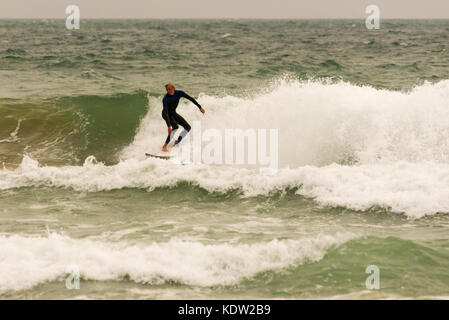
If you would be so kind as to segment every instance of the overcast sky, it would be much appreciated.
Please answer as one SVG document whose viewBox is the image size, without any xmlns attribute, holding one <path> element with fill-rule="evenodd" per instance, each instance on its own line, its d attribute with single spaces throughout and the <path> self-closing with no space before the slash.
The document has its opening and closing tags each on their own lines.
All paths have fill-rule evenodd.
<svg viewBox="0 0 449 320">
<path fill-rule="evenodd" d="M 75 4 L 80 8 L 81 18 L 358 18 L 362 19 L 366 17 L 365 8 L 372 3 L 380 7 L 381 18 L 442 18 L 449 19 L 449 0 L 168 0 L 164 1 L 158 0 L 9 0 L 0 0 L 0 18 L 66 18 L 65 9 L 68 4 Z"/>
</svg>

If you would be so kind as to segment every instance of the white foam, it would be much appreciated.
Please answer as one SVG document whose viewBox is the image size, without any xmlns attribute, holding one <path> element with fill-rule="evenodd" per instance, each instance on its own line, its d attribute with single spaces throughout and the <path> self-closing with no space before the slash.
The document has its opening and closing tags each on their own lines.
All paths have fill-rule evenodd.
<svg viewBox="0 0 449 320">
<path fill-rule="evenodd" d="M 204 117 L 191 102 L 181 100 L 178 110 L 189 122 L 196 120 L 201 122 L 202 130 L 213 128 L 223 132 L 225 128 L 262 129 L 275 128 L 279 129 L 279 163 L 281 167 L 295 167 L 307 165 L 323 166 L 333 163 L 357 163 L 361 164 L 376 163 L 380 161 L 429 161 L 449 164 L 449 79 L 433 84 L 426 83 L 408 92 L 381 90 L 366 86 L 357 86 L 343 82 L 331 84 L 320 81 L 301 82 L 292 80 L 280 79 L 267 88 L 263 88 L 247 97 L 222 96 L 216 97 L 202 94 L 197 100 L 207 109 Z M 165 139 L 167 129 L 161 117 L 161 99 L 153 97 L 149 99 L 150 110 L 143 120 L 132 144 L 123 150 L 122 159 L 138 158 L 142 159 L 147 151 L 160 149 Z"/>
<path fill-rule="evenodd" d="M 246 277 L 251 277 L 260 272 L 267 270 L 274 270 L 303 263 L 307 260 L 314 261 L 320 260 L 329 248 L 354 238 L 354 234 L 349 234 L 324 235 L 296 240 L 278 240 L 249 244 L 206 244 L 173 239 L 168 242 L 136 245 L 123 242 L 117 243 L 107 243 L 85 239 L 74 239 L 53 233 L 46 237 L 0 236 L 0 293 L 9 290 L 25 290 L 45 281 L 61 281 L 61 286 L 65 285 L 64 280 L 68 275 L 68 268 L 74 265 L 78 267 L 82 280 L 113 280 L 127 276 L 133 281 L 143 283 L 159 283 L 166 280 L 170 280 L 192 285 L 207 286 L 222 284 L 234 284 Z"/>
<path fill-rule="evenodd" d="M 417 164 L 404 162 L 396 162 L 398 163 L 351 166 L 332 165 L 321 168 L 307 168 L 303 171 L 302 188 L 297 193 L 314 199 L 324 205 L 345 207 L 356 210 L 367 210 L 374 207 L 378 207 L 397 212 L 405 213 L 409 218 L 419 218 L 425 215 L 443 212 L 449 212 L 449 165 L 426 163 Z"/>
<path fill-rule="evenodd" d="M 185 166 L 177 165 L 165 160 L 151 159 L 142 160 L 130 159 L 113 166 L 107 166 L 87 160 L 84 166 L 40 167 L 37 161 L 25 156 L 20 167 L 14 170 L 0 170 L 0 190 L 30 186 L 42 186 L 70 188 L 80 191 L 93 192 L 125 188 L 138 188 L 152 190 L 158 187 L 174 186 L 181 181 L 186 181 L 212 192 L 225 192 L 236 189 L 241 190 L 245 196 L 267 195 L 274 191 L 282 191 L 292 187 L 299 187 L 297 193 L 314 199 L 323 205 L 342 206 L 357 210 L 366 210 L 372 207 L 380 207 L 397 212 L 405 212 L 409 217 L 416 218 L 439 212 L 449 212 L 449 164 L 398 162 L 348 166 L 335 164 L 322 167 L 308 166 L 292 169 L 287 168 L 281 169 L 274 175 L 262 175 L 258 170 L 223 166 L 211 166 L 200 164 Z"/>
</svg>

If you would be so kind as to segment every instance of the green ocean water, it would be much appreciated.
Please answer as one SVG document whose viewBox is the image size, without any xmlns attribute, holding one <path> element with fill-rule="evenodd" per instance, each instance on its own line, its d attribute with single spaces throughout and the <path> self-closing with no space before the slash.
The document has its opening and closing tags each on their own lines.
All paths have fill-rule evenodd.
<svg viewBox="0 0 449 320">
<path fill-rule="evenodd" d="M 367 30 L 362 20 L 82 20 L 80 30 L 66 31 L 64 20 L 0 20 L 0 285 L 1 299 L 154 299 L 261 298 L 352 299 L 449 298 L 449 20 L 383 20 L 380 30 Z M 167 80 L 198 99 L 207 111 L 203 117 L 192 104 L 182 101 L 177 111 L 190 122 L 199 121 L 203 129 L 252 128 L 276 128 L 279 133 L 279 169 L 270 176 L 251 166 L 192 163 L 185 165 L 145 157 L 143 153 L 159 149 L 167 131 L 161 116 L 161 101 Z M 366 288 L 367 266 L 374 265 L 380 269 L 379 289 Z M 80 289 L 69 290 L 65 283 L 75 265 L 80 272 Z"/>
</svg>

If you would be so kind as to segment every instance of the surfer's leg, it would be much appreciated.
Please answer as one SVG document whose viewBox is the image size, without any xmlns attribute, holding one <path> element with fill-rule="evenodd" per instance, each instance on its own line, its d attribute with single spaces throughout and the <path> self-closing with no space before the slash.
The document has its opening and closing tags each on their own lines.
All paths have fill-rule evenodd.
<svg viewBox="0 0 449 320">
<path fill-rule="evenodd" d="M 175 114 L 174 117 L 175 121 L 185 129 L 180 133 L 180 134 L 176 142 L 174 143 L 180 143 L 180 142 L 188 133 L 191 129 L 191 127 L 189 123 L 180 115 L 179 114 Z"/>
<path fill-rule="evenodd" d="M 167 146 L 169 143 L 173 138 L 175 134 L 175 132 L 179 129 L 177 128 L 175 129 L 173 129 L 171 134 L 167 136 L 165 143 Z"/>
<path fill-rule="evenodd" d="M 165 143 L 162 148 L 162 149 L 164 152 L 168 152 L 169 151 L 167 148 L 168 145 L 171 139 L 173 139 L 175 133 L 179 127 L 177 123 L 176 124 L 176 119 L 172 116 L 170 116 L 170 122 L 172 129 L 172 130 L 171 134 L 167 135 L 167 137 L 165 141 Z"/>
<path fill-rule="evenodd" d="M 169 145 L 168 144 L 172 138 L 173 139 L 175 133 L 179 127 L 176 120 L 176 117 L 172 116 L 170 118 L 171 128 L 172 126 L 172 133 L 166 137 L 165 145 Z"/>
</svg>

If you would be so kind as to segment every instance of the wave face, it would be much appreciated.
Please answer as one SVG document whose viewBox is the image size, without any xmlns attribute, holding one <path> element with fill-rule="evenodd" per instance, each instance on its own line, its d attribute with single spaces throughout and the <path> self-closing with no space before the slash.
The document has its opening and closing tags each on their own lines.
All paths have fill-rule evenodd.
<svg viewBox="0 0 449 320">
<path fill-rule="evenodd" d="M 258 170 L 234 165 L 213 166 L 202 164 L 182 166 L 170 162 L 144 158 L 145 151 L 159 149 L 165 137 L 165 125 L 160 117 L 160 97 L 148 96 L 148 112 L 137 125 L 142 106 L 137 104 L 138 114 L 131 114 L 129 120 L 133 125 L 123 129 L 126 133 L 117 144 L 110 130 L 121 125 L 103 117 L 100 108 L 93 125 L 99 134 L 88 131 L 87 140 L 93 141 L 100 158 L 88 157 L 82 166 L 44 166 L 26 155 L 17 169 L 0 171 L 0 189 L 40 186 L 60 187 L 93 192 L 125 188 L 138 188 L 150 190 L 161 187 L 173 187 L 183 180 L 209 191 L 226 193 L 232 190 L 240 190 L 244 196 L 269 195 L 273 192 L 295 189 L 297 194 L 311 198 L 323 205 L 348 208 L 363 211 L 378 208 L 404 213 L 410 217 L 417 218 L 430 214 L 449 211 L 449 92 L 449 81 L 419 86 L 408 92 L 396 92 L 352 85 L 347 83 L 303 82 L 283 79 L 276 82 L 270 87 L 244 98 L 230 96 L 216 97 L 201 95 L 199 101 L 208 111 L 204 118 L 195 107 L 183 102 L 178 109 L 189 121 L 200 120 L 203 129 L 214 128 L 220 130 L 227 128 L 279 128 L 279 171 L 273 176 L 262 175 Z M 111 153 L 133 137 L 132 141 L 117 154 L 118 163 L 108 166 L 96 160 L 110 159 L 99 150 Z M 88 144 L 81 150 L 87 155 L 93 147 Z M 145 100 L 143 94 L 132 97 L 141 103 Z M 116 110 L 121 110 L 121 104 L 115 100 Z M 132 135 L 136 123 L 137 133 Z M 15 136 L 20 138 L 20 128 Z"/>
<path fill-rule="evenodd" d="M 116 162 L 116 156 L 121 149 L 132 141 L 140 120 L 148 109 L 147 92 L 139 91 L 131 94 L 120 94 L 109 96 L 97 96 L 93 95 L 44 99 L 0 99 L 0 161 L 8 165 L 17 165 L 25 154 L 38 159 L 43 163 L 52 165 L 59 164 L 82 164 L 87 156 L 93 155 L 106 163 Z"/>
<path fill-rule="evenodd" d="M 399 92 L 356 86 L 346 83 L 327 83 L 323 81 L 304 82 L 282 79 L 245 97 L 200 95 L 199 101 L 209 110 L 205 118 L 195 108 L 183 100 L 178 110 L 190 121 L 201 121 L 202 130 L 213 128 L 224 132 L 225 128 L 259 129 L 277 128 L 279 132 L 279 159 L 281 167 L 295 167 L 307 165 L 322 166 L 334 163 L 351 165 L 398 161 L 447 163 L 449 159 L 449 81 L 419 86 L 408 92 Z M 8 163 L 15 159 L 19 164 L 23 154 L 28 154 L 44 163 L 73 164 L 82 164 L 86 157 L 93 155 L 100 161 L 111 163 L 119 159 L 140 158 L 149 150 L 159 149 L 165 138 L 165 124 L 161 118 L 161 96 L 151 96 L 143 90 L 132 94 L 119 94 L 111 96 L 83 96 L 48 99 L 0 99 L 0 143 L 2 162 Z"/>
</svg>

